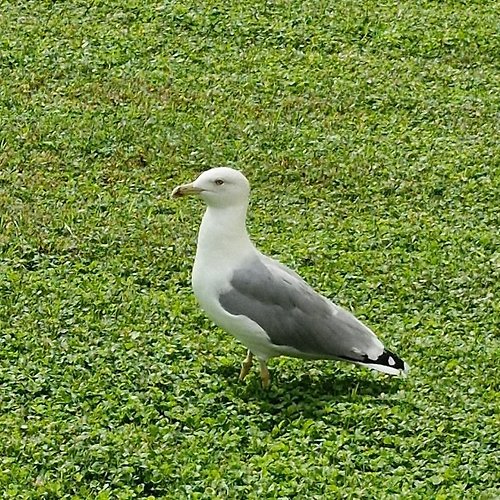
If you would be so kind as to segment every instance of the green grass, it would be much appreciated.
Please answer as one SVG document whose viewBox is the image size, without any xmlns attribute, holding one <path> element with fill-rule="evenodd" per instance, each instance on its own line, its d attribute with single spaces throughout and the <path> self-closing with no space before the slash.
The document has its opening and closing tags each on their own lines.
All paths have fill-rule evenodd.
<svg viewBox="0 0 500 500">
<path fill-rule="evenodd" d="M 499 212 L 499 70 L 498 1 L 290 1 L 266 2 L 56 1 L 1 2 L 0 17 L 0 487 L 2 498 L 248 498 L 452 498 L 491 499 L 499 497 Z M 260 249 L 293 267 L 321 292 L 354 311 L 413 367 L 407 380 L 389 379 L 345 364 L 281 359 L 272 362 L 273 385 L 268 392 L 260 390 L 257 370 L 241 385 L 236 380 L 245 348 L 210 323 L 196 306 L 189 283 L 202 207 L 197 201 L 175 202 L 168 197 L 172 187 L 217 164 L 243 169 L 254 186 L 249 229 Z"/>
</svg>

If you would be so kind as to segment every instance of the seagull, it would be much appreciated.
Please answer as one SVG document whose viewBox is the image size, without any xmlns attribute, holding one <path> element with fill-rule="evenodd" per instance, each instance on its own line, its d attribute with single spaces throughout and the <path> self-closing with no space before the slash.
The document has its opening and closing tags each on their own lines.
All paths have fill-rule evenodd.
<svg viewBox="0 0 500 500">
<path fill-rule="evenodd" d="M 199 231 L 196 255 L 192 273 L 193 291 L 200 306 L 214 323 L 238 339 L 248 350 L 238 379 L 244 380 L 251 368 L 254 356 L 259 361 L 262 386 L 267 389 L 270 385 L 270 375 L 267 365 L 269 359 L 280 355 L 306 359 L 326 359 L 346 361 L 391 375 L 406 375 L 409 366 L 395 354 L 385 349 L 382 343 L 371 330 L 350 313 L 316 292 L 296 273 L 277 261 L 262 254 L 250 240 L 246 227 L 246 216 L 250 193 L 250 184 L 241 172 L 225 166 L 204 171 L 193 183 L 177 186 L 172 193 L 173 199 L 192 195 L 201 198 L 207 206 Z"/>
</svg>

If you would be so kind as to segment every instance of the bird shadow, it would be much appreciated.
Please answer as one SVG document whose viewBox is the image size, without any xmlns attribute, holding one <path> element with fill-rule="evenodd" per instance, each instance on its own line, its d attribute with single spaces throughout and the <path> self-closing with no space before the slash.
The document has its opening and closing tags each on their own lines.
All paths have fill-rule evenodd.
<svg viewBox="0 0 500 500">
<path fill-rule="evenodd" d="M 306 372 L 298 373 L 294 371 L 277 369 L 272 372 L 271 386 L 267 389 L 262 388 L 258 373 L 252 372 L 244 382 L 238 381 L 238 374 L 234 366 L 221 365 L 214 369 L 215 374 L 225 379 L 225 385 L 233 395 L 245 402 L 256 403 L 266 410 L 274 413 L 282 410 L 288 413 L 291 405 L 305 417 L 312 417 L 327 405 L 332 405 L 336 403 L 358 403 L 362 401 L 372 404 L 390 405 L 392 397 L 401 390 L 401 381 L 396 379 L 379 374 L 374 374 L 366 371 L 336 368 L 325 371 L 318 369 L 312 369 Z"/>
</svg>

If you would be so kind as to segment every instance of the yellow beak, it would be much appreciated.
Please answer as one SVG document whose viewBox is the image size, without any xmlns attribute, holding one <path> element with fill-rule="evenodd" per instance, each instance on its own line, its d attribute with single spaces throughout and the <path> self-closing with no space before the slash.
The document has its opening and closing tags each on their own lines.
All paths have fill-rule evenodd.
<svg viewBox="0 0 500 500">
<path fill-rule="evenodd" d="M 204 190 L 203 189 L 196 187 L 191 183 L 187 184 L 186 184 L 175 187 L 171 194 L 171 197 L 176 198 L 189 195 L 196 195 L 202 192 Z"/>
</svg>

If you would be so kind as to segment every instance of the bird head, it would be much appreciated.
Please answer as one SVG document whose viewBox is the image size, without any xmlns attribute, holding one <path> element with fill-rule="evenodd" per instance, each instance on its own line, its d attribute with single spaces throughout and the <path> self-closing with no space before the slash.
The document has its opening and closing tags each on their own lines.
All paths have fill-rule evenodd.
<svg viewBox="0 0 500 500">
<path fill-rule="evenodd" d="M 222 208 L 237 205 L 247 204 L 250 191 L 249 183 L 245 176 L 240 172 L 234 169 L 226 167 L 217 167 L 204 172 L 194 181 L 190 183 L 178 186 L 172 191 L 172 197 L 177 198 L 190 195 L 194 195 L 202 199 L 208 206 Z"/>
</svg>

